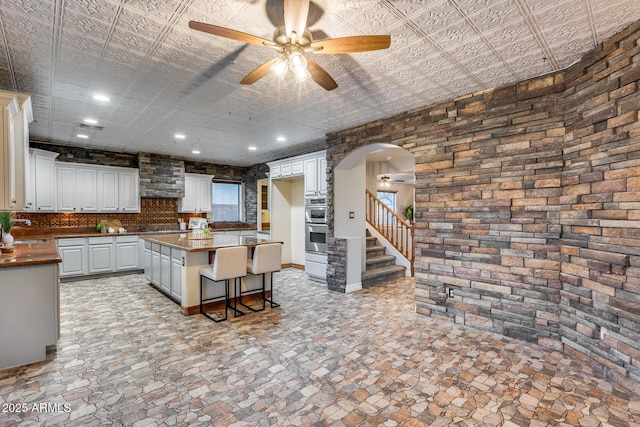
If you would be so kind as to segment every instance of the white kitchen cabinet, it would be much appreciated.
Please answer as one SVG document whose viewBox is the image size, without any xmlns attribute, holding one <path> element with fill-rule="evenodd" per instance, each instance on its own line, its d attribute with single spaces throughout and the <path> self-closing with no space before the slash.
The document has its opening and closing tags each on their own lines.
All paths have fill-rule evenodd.
<svg viewBox="0 0 640 427">
<path fill-rule="evenodd" d="M 150 242 L 142 240 L 143 244 L 143 265 L 145 278 L 150 282 L 152 281 L 152 245 Z"/>
<path fill-rule="evenodd" d="M 171 290 L 171 248 L 167 246 L 161 246 L 160 263 L 160 289 L 167 294 L 170 294 Z"/>
<path fill-rule="evenodd" d="M 128 236 L 115 236 L 116 254 L 116 270 L 119 271 L 133 270 L 137 269 L 139 264 L 138 259 L 139 250 L 138 245 L 138 237 L 134 235 Z"/>
<path fill-rule="evenodd" d="M 113 237 L 109 236 L 110 237 L 92 237 L 88 238 L 88 254 L 89 266 L 88 273 L 91 274 L 113 272 L 116 266 L 115 257 L 115 249 L 113 243 Z"/>
<path fill-rule="evenodd" d="M 58 164 L 56 167 L 56 184 L 57 194 L 56 201 L 57 211 L 64 212 L 74 212 L 76 209 L 76 168 L 72 166 L 70 167 L 63 164 Z"/>
<path fill-rule="evenodd" d="M 212 208 L 212 184 L 213 176 L 209 175 L 191 174 L 185 174 L 185 196 L 179 200 L 179 212 L 183 213 L 200 212 L 211 212 Z"/>
<path fill-rule="evenodd" d="M 136 168 L 130 171 L 126 170 L 120 170 L 118 179 L 119 181 L 119 207 L 120 212 L 129 213 L 135 213 L 140 212 L 139 180 L 139 172 Z"/>
<path fill-rule="evenodd" d="M 308 156 L 305 155 L 269 163 L 270 171 L 270 177 L 273 179 L 284 178 L 296 176 L 300 176 L 304 174 L 304 158 Z"/>
<path fill-rule="evenodd" d="M 282 177 L 281 172 L 281 165 L 279 164 L 275 164 L 277 165 L 270 166 L 270 177 L 273 179 L 281 178 Z"/>
<path fill-rule="evenodd" d="M 186 255 L 180 250 L 172 247 L 171 252 L 171 262 L 170 273 L 171 277 L 170 282 L 170 293 L 173 298 L 179 302 L 181 302 L 182 296 L 182 283 L 183 269 L 185 266 Z"/>
<path fill-rule="evenodd" d="M 97 181 L 98 185 L 97 189 L 98 199 L 98 210 L 101 212 L 119 212 L 119 196 L 118 192 L 119 188 L 118 175 L 118 171 L 111 169 L 99 169 L 97 176 Z"/>
<path fill-rule="evenodd" d="M 151 282 L 154 286 L 159 287 L 160 285 L 161 259 L 160 248 L 160 244 L 152 244 L 151 255 Z"/>
<path fill-rule="evenodd" d="M 326 156 L 324 152 L 304 161 L 305 189 L 305 196 L 310 197 L 316 197 L 325 196 L 327 193 L 327 186 L 326 169 L 327 167 Z"/>
<path fill-rule="evenodd" d="M 26 208 L 29 163 L 28 158 L 28 124 L 33 120 L 31 108 L 30 96 L 12 92 L 0 91 L 0 210 L 22 210 Z"/>
<path fill-rule="evenodd" d="M 85 238 L 66 238 L 64 239 L 57 239 L 56 241 L 62 261 L 60 268 L 60 277 L 81 276 L 87 274 L 88 270 L 87 247 Z"/>
<path fill-rule="evenodd" d="M 56 208 L 56 169 L 55 158 L 60 154 L 38 149 L 31 149 L 30 152 L 33 157 L 31 162 L 34 167 L 31 175 L 33 183 L 33 194 L 35 206 L 34 209 L 37 212 L 53 212 Z"/>
<path fill-rule="evenodd" d="M 98 213 L 98 203 L 97 180 L 98 171 L 94 168 L 90 168 L 81 166 L 76 169 L 76 182 L 75 186 L 76 190 L 76 212 L 85 213 Z"/>
</svg>

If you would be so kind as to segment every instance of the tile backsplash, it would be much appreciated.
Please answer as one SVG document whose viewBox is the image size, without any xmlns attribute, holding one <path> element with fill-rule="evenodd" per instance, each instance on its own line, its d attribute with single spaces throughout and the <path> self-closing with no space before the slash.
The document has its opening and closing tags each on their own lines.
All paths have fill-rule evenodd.
<svg viewBox="0 0 640 427">
<path fill-rule="evenodd" d="M 102 219 L 115 219 L 120 220 L 123 226 L 133 226 L 153 224 L 175 224 L 177 228 L 178 218 L 183 218 L 186 222 L 191 217 L 200 215 L 196 214 L 182 214 L 178 213 L 178 199 L 162 198 L 141 198 L 141 209 L 140 213 L 129 214 L 107 213 L 97 213 L 93 214 L 81 213 L 35 213 L 21 212 L 16 214 L 16 218 L 27 219 L 31 220 L 33 227 L 41 228 L 46 227 L 64 227 L 68 226 L 81 227 L 88 227 L 97 225 Z"/>
</svg>

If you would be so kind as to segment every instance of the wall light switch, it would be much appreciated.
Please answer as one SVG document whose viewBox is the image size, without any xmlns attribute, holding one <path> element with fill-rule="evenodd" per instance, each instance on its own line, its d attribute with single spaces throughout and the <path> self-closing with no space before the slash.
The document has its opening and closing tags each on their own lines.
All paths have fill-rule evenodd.
<svg viewBox="0 0 640 427">
<path fill-rule="evenodd" d="M 352 210 L 350 213 L 349 211 L 349 217 L 350 219 L 354 219 L 355 218 L 355 214 Z"/>
</svg>

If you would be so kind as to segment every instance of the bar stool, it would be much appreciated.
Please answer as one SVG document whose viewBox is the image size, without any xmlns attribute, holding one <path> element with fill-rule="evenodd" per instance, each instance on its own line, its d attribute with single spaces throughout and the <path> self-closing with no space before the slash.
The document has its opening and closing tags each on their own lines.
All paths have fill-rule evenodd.
<svg viewBox="0 0 640 427">
<path fill-rule="evenodd" d="M 282 248 L 282 243 L 269 243 L 256 246 L 252 258 L 246 262 L 246 268 L 247 272 L 253 275 L 262 274 L 262 309 L 255 309 L 242 303 L 241 297 L 243 293 L 240 291 L 240 304 L 245 307 L 255 312 L 261 311 L 265 309 L 265 302 L 270 302 L 271 308 L 281 306 L 273 301 L 274 286 L 273 285 L 273 272 L 281 270 Z M 266 299 L 265 286 L 265 274 L 270 272 L 271 284 L 271 299 Z"/>
<path fill-rule="evenodd" d="M 247 246 L 222 247 L 215 251 L 213 265 L 200 269 L 200 313 L 215 322 L 219 322 L 227 320 L 227 308 L 234 310 L 234 317 L 245 314 L 237 308 L 237 302 L 240 291 L 236 291 L 236 282 L 242 277 L 246 276 L 247 250 Z M 203 299 L 203 291 L 204 277 L 213 281 L 225 280 L 225 309 L 223 318 L 214 318 L 203 311 L 203 302 L 218 300 L 223 297 L 216 297 Z M 234 307 L 231 307 L 229 301 L 229 285 L 232 278 L 234 279 L 234 292 L 236 297 L 234 300 Z"/>
</svg>

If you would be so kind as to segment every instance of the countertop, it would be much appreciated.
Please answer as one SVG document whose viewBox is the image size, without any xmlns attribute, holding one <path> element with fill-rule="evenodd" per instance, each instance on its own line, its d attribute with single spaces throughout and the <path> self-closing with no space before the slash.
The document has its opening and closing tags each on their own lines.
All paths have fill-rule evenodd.
<svg viewBox="0 0 640 427">
<path fill-rule="evenodd" d="M 54 239 L 50 238 L 43 242 L 27 244 L 15 244 L 14 249 L 12 253 L 0 253 L 0 268 L 21 267 L 33 265 L 38 265 L 60 263 L 61 259 Z"/>
<path fill-rule="evenodd" d="M 143 240 L 192 252 L 214 251 L 222 247 L 239 246 L 255 247 L 255 246 L 268 243 L 277 243 L 274 241 L 247 236 L 215 235 L 208 239 L 190 239 L 188 233 L 182 233 L 180 234 L 167 234 L 161 235 L 157 234 L 140 236 Z"/>
<path fill-rule="evenodd" d="M 67 238 L 99 237 L 104 236 L 138 235 L 140 236 L 154 234 L 181 234 L 188 233 L 189 230 L 172 229 L 166 226 L 154 227 L 154 228 L 142 226 L 134 226 L 126 227 L 125 225 L 126 233 L 121 234 L 117 233 L 100 233 L 93 227 L 60 227 L 48 228 L 14 227 L 12 234 L 17 239 L 44 239 Z M 226 228 L 219 226 L 210 230 L 216 232 L 246 230 L 256 230 L 255 226 L 248 225 L 244 227 L 235 226 Z"/>
</svg>

